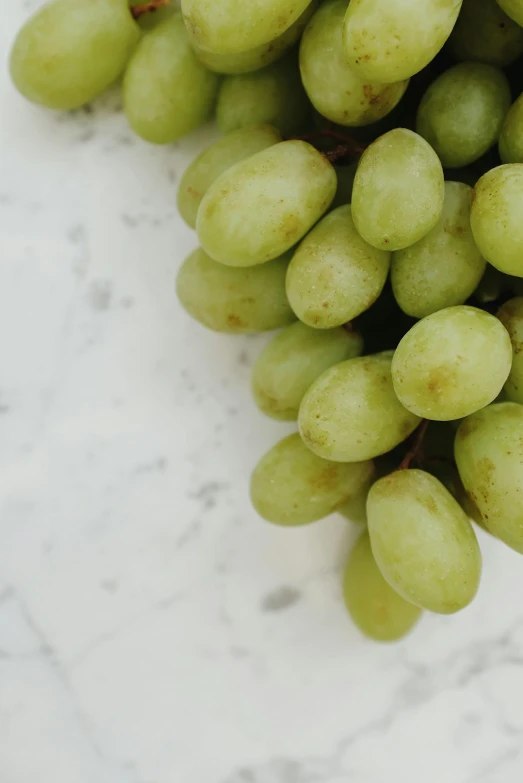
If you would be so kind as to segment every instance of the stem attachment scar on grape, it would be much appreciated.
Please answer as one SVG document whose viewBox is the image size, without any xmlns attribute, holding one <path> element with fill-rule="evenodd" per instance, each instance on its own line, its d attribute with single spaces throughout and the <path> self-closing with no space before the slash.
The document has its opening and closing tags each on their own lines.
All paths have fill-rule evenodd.
<svg viewBox="0 0 523 783">
<path fill-rule="evenodd" d="M 157 10 L 170 4 L 172 0 L 151 0 L 148 2 L 146 2 L 140 5 L 135 6 L 130 9 L 133 17 L 137 19 L 143 15 L 150 12 L 154 12 Z"/>
<path fill-rule="evenodd" d="M 412 461 L 421 457 L 421 452 L 423 440 L 429 423 L 430 422 L 426 419 L 421 422 L 416 431 L 412 446 L 407 453 L 398 468 L 398 470 L 404 470 L 409 468 Z"/>
</svg>

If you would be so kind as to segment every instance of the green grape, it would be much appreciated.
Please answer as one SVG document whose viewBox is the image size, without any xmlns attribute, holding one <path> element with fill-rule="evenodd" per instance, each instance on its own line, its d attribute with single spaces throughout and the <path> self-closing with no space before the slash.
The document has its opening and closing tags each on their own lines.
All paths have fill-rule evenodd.
<svg viewBox="0 0 523 783">
<path fill-rule="evenodd" d="M 290 253 L 260 267 L 239 269 L 231 268 L 213 261 L 202 249 L 198 249 L 186 259 L 179 271 L 177 279 L 177 294 L 182 305 L 189 314 L 203 325 L 217 332 L 240 333 L 259 332 L 277 329 L 292 323 L 295 317 L 288 303 L 285 292 L 285 276 Z"/>
<path fill-rule="evenodd" d="M 297 243 L 328 208 L 334 197 L 336 189 L 336 173 L 325 157 L 306 142 L 294 140 L 279 143 L 240 162 L 225 172 L 210 186 L 201 203 L 197 218 L 197 232 L 202 246 L 211 257 L 222 263 L 234 266 L 256 265 L 277 257 Z"/>
<path fill-rule="evenodd" d="M 176 11 L 176 8 L 174 4 L 167 4 L 169 5 L 162 6 L 141 15 L 140 16 L 137 21 L 139 25 L 143 30 L 147 31 L 151 30 L 173 15 Z M 144 0 L 132 0 L 129 4 L 131 8 L 135 6 L 140 6 L 144 4 Z"/>
<path fill-rule="evenodd" d="M 513 103 L 506 115 L 503 123 L 499 140 L 499 152 L 501 160 L 505 163 L 523 163 L 523 93 L 521 93 L 517 100 Z"/>
<path fill-rule="evenodd" d="M 347 4 L 346 0 L 330 0 L 320 7 L 306 27 L 300 46 L 300 69 L 304 87 L 315 108 L 325 117 L 334 122 L 347 126 L 360 126 L 372 123 L 388 114 L 396 105 L 404 94 L 408 84 L 408 79 L 394 84 L 384 84 L 377 80 L 369 81 L 352 70 L 346 60 L 341 33 Z"/>
<path fill-rule="evenodd" d="M 345 19 L 343 38 L 348 63 L 361 78 L 390 82 L 396 82 L 410 77 L 424 68 L 435 56 L 450 35 L 460 10 L 462 0 L 388 0 L 351 0 Z"/>
<path fill-rule="evenodd" d="M 498 4 L 504 11 L 507 15 L 519 25 L 523 27 L 523 0 L 497 0 Z"/>
<path fill-rule="evenodd" d="M 224 78 L 219 91 L 216 108 L 216 116 L 218 127 L 225 133 L 251 125 L 267 123 L 276 127 L 286 136 L 296 135 L 303 130 L 311 113 L 311 107 L 301 83 L 296 57 L 292 54 L 274 64 L 252 73 L 228 76 Z"/>
<path fill-rule="evenodd" d="M 505 116 L 510 106 L 511 98 L 508 80 L 500 69 L 481 63 L 460 63 L 446 71 L 432 83 L 424 95 L 418 109 L 416 125 L 416 131 L 429 142 L 439 156 L 443 166 L 450 168 L 466 166 L 481 157 L 497 142 Z"/>
<path fill-rule="evenodd" d="M 254 366 L 252 376 L 252 390 L 255 402 L 261 411 L 273 418 L 283 420 L 296 420 L 302 398 L 311 385 L 322 372 L 343 360 L 358 356 L 362 353 L 363 342 L 359 334 L 339 328 L 322 332 L 298 322 L 288 327 L 273 338 L 260 355 Z"/>
<path fill-rule="evenodd" d="M 523 278 L 523 164 L 515 163 L 499 166 L 489 171 L 480 178 L 475 187 L 471 212 L 471 225 L 475 241 L 480 251 L 487 261 L 503 273 Z"/>
<path fill-rule="evenodd" d="M 456 59 L 463 61 L 477 61 L 502 67 L 508 65 L 519 57 L 523 52 L 523 30 L 504 13 L 495 0 L 464 0 L 461 11 L 449 40 L 450 48 Z"/>
<path fill-rule="evenodd" d="M 379 568 L 386 580 L 402 597 L 418 606 L 437 613 L 448 614 L 461 610 L 471 602 L 478 589 L 481 573 L 481 555 L 474 531 L 465 513 L 441 482 L 425 471 L 410 469 L 397 471 L 375 483 L 370 491 L 367 505 L 368 523 L 372 550 Z"/>
<path fill-rule="evenodd" d="M 421 136 L 407 129 L 398 128 L 383 135 L 370 145 L 361 157 L 354 181 L 352 205 L 352 214 L 356 228 L 363 238 L 376 247 L 387 250 L 398 250 L 414 244 L 435 226 L 441 214 L 444 200 L 444 179 L 441 164 L 435 152 Z"/>
<path fill-rule="evenodd" d="M 382 291 L 388 274 L 390 263 L 390 253 L 371 246 L 356 231 L 351 215 L 350 204 L 337 208 L 322 219 L 301 242 L 292 259 L 287 276 L 287 292 L 291 306 L 296 314 L 304 323 L 319 329 L 329 329 L 347 323 L 370 307 Z"/>
<path fill-rule="evenodd" d="M 343 575 L 343 593 L 345 604 L 354 623 L 363 634 L 371 639 L 382 642 L 390 642 L 399 640 L 407 634 L 419 620 L 422 610 L 400 596 L 387 582 L 382 575 L 374 559 L 368 532 L 363 532 L 353 547 Z"/>
<path fill-rule="evenodd" d="M 317 0 L 313 0 L 305 9 L 299 18 L 282 34 L 277 38 L 246 51 L 230 54 L 218 54 L 201 49 L 193 40 L 193 47 L 200 61 L 211 70 L 224 74 L 238 74 L 251 72 L 267 66 L 275 62 L 299 40 L 307 23 L 317 7 Z"/>
<path fill-rule="evenodd" d="M 337 177 L 337 188 L 335 197 L 331 205 L 333 209 L 340 206 L 346 205 L 351 203 L 354 180 L 357 168 L 357 161 L 346 165 L 335 166 Z"/>
<path fill-rule="evenodd" d="M 504 326 L 510 337 L 513 353 L 511 370 L 504 387 L 508 400 L 523 404 L 523 297 L 517 297 L 506 302 L 500 309 L 497 314 L 498 318 Z"/>
<path fill-rule="evenodd" d="M 255 510 L 267 521 L 284 526 L 291 526 L 307 524 L 318 520 L 330 514 L 342 503 L 358 493 L 361 486 L 373 470 L 372 462 L 363 462 L 348 464 L 341 464 L 322 459 L 311 452 L 303 443 L 298 434 L 293 434 L 280 441 L 260 460 L 253 473 L 251 481 L 251 497 Z"/>
<path fill-rule="evenodd" d="M 142 138 L 155 144 L 168 144 L 187 134 L 206 121 L 212 111 L 218 87 L 218 77 L 203 66 L 197 59 L 192 49 L 180 14 L 175 14 L 150 32 L 145 34 L 132 57 L 125 74 L 123 86 L 124 109 L 131 128 Z"/>
<path fill-rule="evenodd" d="M 298 419 L 300 432 L 305 443 L 313 452 L 324 458 L 342 462 L 355 462 L 374 458 L 391 450 L 411 434 L 420 422 L 419 418 L 403 407 L 394 393 L 391 374 L 392 351 L 348 360 L 325 371 L 312 385 L 303 398 Z"/>
<path fill-rule="evenodd" d="M 416 318 L 422 318 L 446 307 L 464 303 L 472 294 L 481 280 L 486 264 L 475 244 L 470 225 L 470 217 L 472 190 L 469 186 L 458 182 L 446 182 L 443 210 L 437 225 L 426 235 L 416 243 L 405 249 L 397 251 L 392 255 L 391 278 L 395 298 L 404 312 Z"/>
<path fill-rule="evenodd" d="M 367 479 L 362 485 L 357 493 L 350 499 L 337 508 L 337 511 L 348 520 L 353 523 L 362 526 L 366 526 L 367 522 L 366 505 L 369 491 L 371 486 L 376 480 L 376 466 L 369 474 Z"/>
<path fill-rule="evenodd" d="M 509 335 L 498 319 L 486 312 L 476 308 L 462 305 L 444 309 L 432 314 L 415 324 L 400 342 L 395 352 L 392 364 L 392 375 L 395 392 L 403 405 L 418 416 L 441 421 L 462 418 L 491 403 L 500 392 L 509 374 L 512 360 L 512 353 Z"/>
<path fill-rule="evenodd" d="M 311 0 L 244 0 L 182 0 L 182 10 L 187 28 L 192 39 L 200 49 L 219 54 L 231 54 L 248 51 L 279 38 L 301 15 Z"/>
<path fill-rule="evenodd" d="M 266 125 L 260 125 L 240 129 L 228 134 L 211 145 L 198 156 L 187 168 L 181 180 L 178 192 L 178 208 L 182 217 L 189 226 L 195 229 L 198 209 L 203 197 L 213 182 L 223 173 L 237 163 L 246 158 L 281 141 L 281 135 L 276 129 Z"/>
<path fill-rule="evenodd" d="M 140 28 L 129 13 L 128 0 L 55 0 L 37 11 L 21 29 L 14 43 L 10 58 L 10 70 L 12 79 L 19 92 L 30 101 L 54 109 L 69 110 L 77 108 L 91 101 L 119 78 L 140 38 Z"/>
<path fill-rule="evenodd" d="M 523 505 L 521 501 L 523 494 L 523 406 L 513 402 L 504 402 L 491 405 L 465 419 L 458 429 L 455 444 L 455 457 L 461 479 L 470 498 L 480 513 L 484 526 L 493 534 L 519 553 L 523 553 Z"/>
</svg>

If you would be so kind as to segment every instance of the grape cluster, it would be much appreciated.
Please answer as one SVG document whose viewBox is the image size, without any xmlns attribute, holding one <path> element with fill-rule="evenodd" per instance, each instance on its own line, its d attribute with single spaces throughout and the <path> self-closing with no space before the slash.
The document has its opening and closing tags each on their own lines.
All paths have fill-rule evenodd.
<svg viewBox="0 0 523 783">
<path fill-rule="evenodd" d="M 265 415 L 284 421 L 297 421 L 298 432 L 279 441 L 257 464 L 251 482 L 252 503 L 261 516 L 276 525 L 299 526 L 314 522 L 336 510 L 363 528 L 343 574 L 343 592 L 349 612 L 362 632 L 376 640 L 398 640 L 414 626 L 423 610 L 451 614 L 470 604 L 479 586 L 482 559 L 471 520 L 523 554 L 523 92 L 523 0 L 182 0 L 180 11 L 167 0 L 52 0 L 26 23 L 14 43 L 9 67 L 16 87 L 30 101 L 66 111 L 87 103 L 121 77 L 125 114 L 134 132 L 151 143 L 169 144 L 215 115 L 223 136 L 198 156 L 185 172 L 178 191 L 178 208 L 185 222 L 196 231 L 200 245 L 184 262 L 177 277 L 177 296 L 188 313 L 210 329 L 234 334 L 280 330 L 262 351 L 251 374 L 254 402 Z"/>
</svg>

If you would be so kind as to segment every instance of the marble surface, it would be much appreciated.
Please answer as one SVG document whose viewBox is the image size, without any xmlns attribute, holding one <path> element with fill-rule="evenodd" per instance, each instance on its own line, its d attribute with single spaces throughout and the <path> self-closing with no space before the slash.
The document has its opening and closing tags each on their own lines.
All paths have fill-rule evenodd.
<svg viewBox="0 0 523 783">
<path fill-rule="evenodd" d="M 157 150 L 132 137 L 121 114 L 116 90 L 87 111 L 58 116 L 25 104 L 9 85 L 4 62 L 11 39 L 34 3 L 2 3 L 0 220 L 0 780 L 4 783 L 409 783 L 514 783 L 523 777 L 523 559 L 482 535 L 485 566 L 481 591 L 474 605 L 454 618 L 426 616 L 412 636 L 396 646 L 375 646 L 362 639 L 347 619 L 340 599 L 339 572 L 354 533 L 340 517 L 300 530 L 281 530 L 263 523 L 250 508 L 247 491 L 249 472 L 260 455 L 289 428 L 265 420 L 253 409 L 248 388 L 250 368 L 264 338 L 226 338 L 203 330 L 179 309 L 172 288 L 176 269 L 196 240 L 175 213 L 175 191 L 181 171 L 213 131 L 204 131 L 176 146 Z"/>
</svg>

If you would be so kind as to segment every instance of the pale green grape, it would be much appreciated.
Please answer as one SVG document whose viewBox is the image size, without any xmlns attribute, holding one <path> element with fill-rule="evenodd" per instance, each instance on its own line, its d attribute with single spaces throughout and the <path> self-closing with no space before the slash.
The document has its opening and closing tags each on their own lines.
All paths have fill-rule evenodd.
<svg viewBox="0 0 523 783">
<path fill-rule="evenodd" d="M 287 292 L 291 306 L 296 314 L 304 323 L 319 329 L 329 329 L 347 323 L 370 307 L 381 293 L 389 271 L 390 253 L 371 246 L 356 231 L 351 215 L 350 204 L 337 208 L 322 219 L 301 242 L 292 259 L 287 276 Z"/>
<path fill-rule="evenodd" d="M 352 214 L 356 228 L 363 238 L 376 247 L 387 250 L 399 250 L 415 243 L 435 226 L 441 214 L 444 200 L 444 180 L 441 164 L 434 150 L 421 136 L 407 129 L 398 128 L 383 135 L 367 148 L 360 160 L 354 181 L 352 205 Z"/>
<path fill-rule="evenodd" d="M 255 509 L 265 520 L 284 526 L 304 525 L 319 520 L 332 512 L 343 502 L 359 492 L 361 485 L 365 483 L 369 474 L 373 471 L 373 464 L 367 461 L 349 464 L 341 464 L 322 459 L 311 452 L 303 443 L 298 434 L 293 434 L 280 441 L 260 460 L 253 473 L 251 481 L 251 498 Z"/>
<path fill-rule="evenodd" d="M 299 429 L 305 443 L 315 453 L 324 458 L 342 462 L 353 462 L 370 459 L 389 451 L 411 434 L 421 420 L 403 407 L 394 392 L 391 374 L 392 351 L 378 354 L 347 360 L 325 371 L 312 385 L 304 397 L 299 412 Z"/>
<path fill-rule="evenodd" d="M 455 457 L 461 479 L 468 494 L 480 513 L 484 526 L 492 533 L 516 551 L 523 553 L 523 450 L 523 406 L 513 402 L 503 402 L 489 406 L 465 419 L 458 429 L 455 444 Z"/>
<path fill-rule="evenodd" d="M 504 387 L 508 400 L 523 404 L 523 297 L 517 297 L 506 302 L 498 311 L 497 316 L 508 332 L 511 340 L 513 352 L 512 364 L 509 376 Z"/>
<path fill-rule="evenodd" d="M 497 0 L 498 4 L 505 12 L 505 13 L 519 25 L 523 27 L 523 0 Z"/>
<path fill-rule="evenodd" d="M 346 165 L 335 166 L 337 177 L 337 188 L 335 197 L 331 205 L 331 208 L 349 204 L 351 203 L 354 180 L 357 168 L 357 161 Z"/>
<path fill-rule="evenodd" d="M 419 620 L 422 610 L 400 596 L 387 582 L 382 575 L 374 559 L 368 532 L 363 532 L 353 547 L 343 575 L 343 596 L 350 615 L 355 624 L 364 635 L 376 641 L 387 642 L 397 641 L 406 635 Z"/>
<path fill-rule="evenodd" d="M 300 69 L 304 86 L 314 107 L 325 117 L 334 122 L 347 126 L 360 126 L 372 123 L 388 114 L 400 100 L 408 85 L 408 80 L 399 81 L 395 84 L 385 84 L 375 80 L 371 82 L 353 71 L 347 62 L 343 48 L 342 33 L 344 15 L 347 7 L 347 0 L 330 0 L 320 7 L 306 27 L 300 46 Z"/>
<path fill-rule="evenodd" d="M 450 47 L 456 59 L 467 61 L 477 61 L 502 67 L 514 61 L 523 53 L 523 29 L 508 17 L 501 9 L 495 0 L 464 0 L 461 11 L 449 40 Z"/>
<path fill-rule="evenodd" d="M 254 366 L 252 376 L 252 390 L 255 402 L 266 415 L 282 420 L 296 420 L 301 400 L 310 386 L 322 372 L 341 361 L 361 355 L 363 342 L 359 334 L 339 328 L 321 332 L 298 321 L 276 335 L 259 356 Z"/>
<path fill-rule="evenodd" d="M 350 66 L 363 78 L 389 82 L 396 82 L 414 75 L 427 65 L 442 47 L 452 31 L 461 7 L 461 0 L 364 0 L 351 0 L 346 15 L 343 35 L 346 54 Z"/>
<path fill-rule="evenodd" d="M 160 144 L 170 143 L 190 132 L 200 125 L 210 116 L 218 88 L 218 77 L 199 62 L 191 47 L 180 13 L 174 15 L 143 36 L 126 70 L 123 86 L 124 109 L 130 125 L 139 136 L 150 142 Z"/>
<path fill-rule="evenodd" d="M 499 152 L 501 160 L 505 163 L 523 163 L 523 94 L 522 92 L 507 113 L 503 123 L 499 140 Z"/>
<path fill-rule="evenodd" d="M 429 142 L 439 156 L 443 166 L 454 168 L 468 165 L 483 155 L 497 142 L 504 118 L 510 106 L 511 98 L 509 83 L 503 72 L 493 66 L 480 63 L 460 63 L 446 71 L 432 83 L 424 95 L 418 109 L 416 127 L 417 132 Z"/>
<path fill-rule="evenodd" d="M 192 39 L 201 49 L 220 54 L 231 54 L 248 51 L 278 38 L 302 15 L 311 0 L 182 0 L 182 10 L 187 28 Z"/>
<path fill-rule="evenodd" d="M 219 54 L 202 49 L 193 41 L 193 47 L 202 63 L 211 70 L 224 74 L 238 74 L 250 72 L 263 68 L 275 62 L 299 40 L 308 21 L 317 7 L 317 0 L 312 0 L 301 15 L 285 32 L 275 39 L 243 52 L 228 54 Z"/>
<path fill-rule="evenodd" d="M 218 127 L 225 133 L 254 124 L 266 123 L 275 126 L 286 136 L 291 136 L 303 131 L 311 112 L 311 107 L 301 83 L 296 57 L 292 54 L 272 65 L 252 73 L 228 76 L 224 78 L 219 90 L 216 108 L 216 116 Z"/>
<path fill-rule="evenodd" d="M 281 135 L 276 129 L 266 125 L 260 125 L 239 129 L 225 136 L 214 143 L 201 153 L 187 168 L 181 180 L 178 192 L 178 208 L 182 217 L 189 226 L 195 228 L 198 209 L 203 197 L 212 183 L 223 173 L 232 166 L 246 158 L 281 141 Z"/>
<path fill-rule="evenodd" d="M 275 145 L 242 161 L 226 171 L 210 186 L 200 205 L 197 220 L 197 231 L 202 246 L 212 258 L 232 266 L 246 266 L 259 264 L 279 256 L 298 242 L 328 208 L 334 197 L 336 189 L 336 173 L 325 157 L 308 143 L 301 141 L 287 141 Z"/>
<path fill-rule="evenodd" d="M 523 164 L 515 163 L 495 167 L 482 176 L 475 186 L 471 215 L 471 225 L 475 241 L 480 251 L 487 261 L 501 272 L 523 278 Z"/>
<path fill-rule="evenodd" d="M 37 11 L 21 29 L 14 43 L 10 58 L 10 71 L 13 82 L 22 95 L 32 102 L 54 109 L 70 110 L 88 103 L 119 78 L 140 38 L 140 29 L 130 13 L 127 0 L 54 0 Z"/>
<path fill-rule="evenodd" d="M 288 254 L 259 267 L 239 269 L 231 268 L 213 261 L 202 249 L 198 249 L 186 259 L 179 271 L 177 279 L 177 294 L 182 305 L 188 313 L 206 327 L 218 332 L 243 333 L 268 331 L 286 326 L 296 319 L 285 296 L 285 276 L 290 255 Z"/>
<path fill-rule="evenodd" d="M 392 364 L 392 375 L 395 392 L 403 405 L 418 416 L 435 420 L 450 420 L 464 417 L 492 402 L 500 392 L 509 374 L 512 360 L 512 351 L 509 335 L 498 319 L 486 312 L 476 308 L 462 305 L 444 309 L 432 314 L 415 324 L 403 338 L 396 349 Z"/>
<path fill-rule="evenodd" d="M 143 14 L 139 17 L 137 21 L 139 25 L 143 30 L 148 31 L 156 27 L 176 12 L 176 7 L 172 2 L 171 4 L 163 6 Z M 130 7 L 144 5 L 145 0 L 131 0 Z"/>
<path fill-rule="evenodd" d="M 336 509 L 339 513 L 352 523 L 363 526 L 367 526 L 367 520 L 366 505 L 369 491 L 371 486 L 376 480 L 376 469 L 375 466 L 373 470 L 369 475 L 367 479 L 362 485 L 359 491 L 349 500 Z"/>
<path fill-rule="evenodd" d="M 469 186 L 458 182 L 445 182 L 445 199 L 442 214 L 436 226 L 424 237 L 408 248 L 392 253 L 391 280 L 396 300 L 404 312 L 416 318 L 422 318 L 443 308 L 463 303 L 469 298 L 480 283 L 486 264 L 475 243 L 470 226 L 470 217 L 472 190 Z"/>
<path fill-rule="evenodd" d="M 465 513 L 444 486 L 433 476 L 421 470 L 408 469 L 397 471 L 375 483 L 370 491 L 367 506 L 369 532 L 373 553 L 380 571 L 391 586 L 408 601 L 433 612 L 448 614 L 461 610 L 471 602 L 478 589 L 481 573 L 481 555 L 474 531 Z"/>
</svg>

